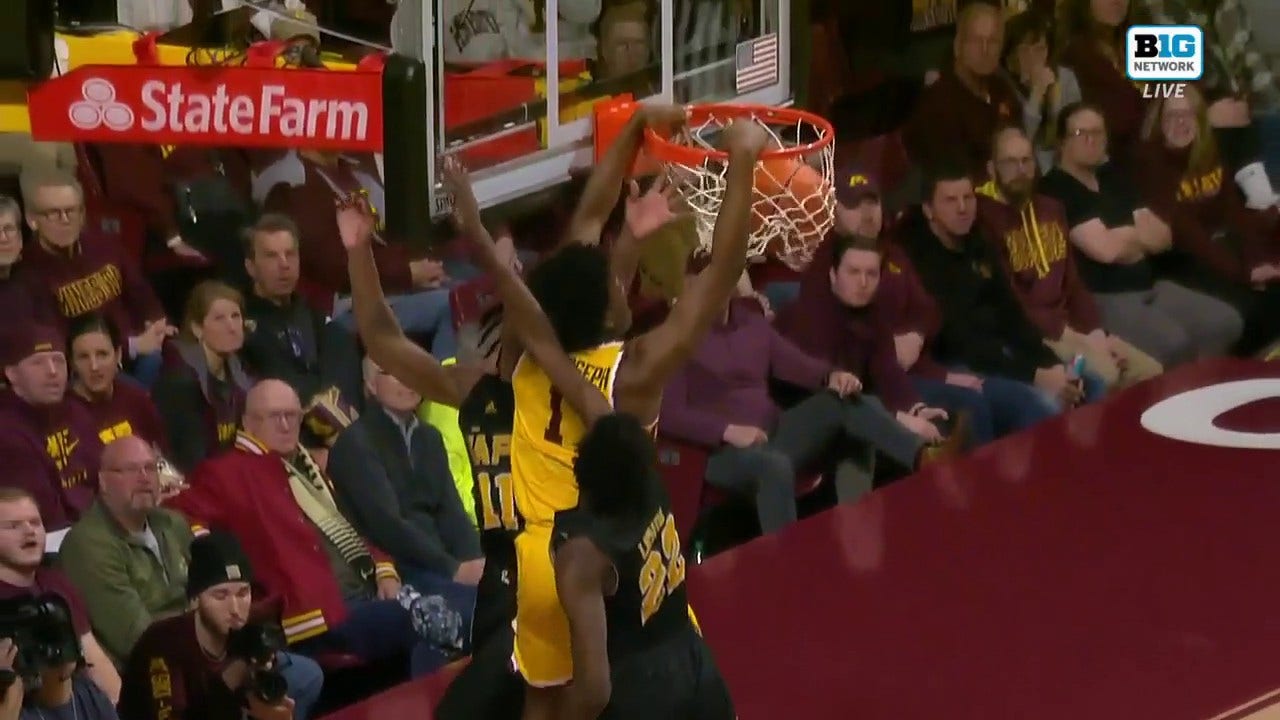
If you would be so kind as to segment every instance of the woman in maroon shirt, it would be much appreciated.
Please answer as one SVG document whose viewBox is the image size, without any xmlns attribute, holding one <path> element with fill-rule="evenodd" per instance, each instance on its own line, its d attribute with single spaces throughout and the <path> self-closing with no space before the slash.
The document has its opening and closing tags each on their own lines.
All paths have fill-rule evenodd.
<svg viewBox="0 0 1280 720">
<path fill-rule="evenodd" d="M 73 319 L 68 337 L 68 357 L 74 370 L 71 399 L 85 407 L 93 418 L 99 435 L 104 445 L 120 437 L 136 435 L 163 451 L 167 444 L 160 415 L 151 399 L 142 387 L 121 373 L 122 341 L 119 332 L 102 315 L 90 314 Z"/>
<path fill-rule="evenodd" d="M 1274 217 L 1247 208 L 1238 188 L 1233 184 L 1209 120 L 1206 99 L 1194 86 L 1187 86 L 1184 97 L 1154 100 L 1143 127 L 1141 144 L 1134 174 L 1145 200 L 1172 228 L 1174 248 L 1157 259 L 1156 271 L 1182 284 L 1208 292 L 1234 305 L 1245 319 L 1245 330 L 1237 350 L 1250 354 L 1280 335 L 1280 241 Z"/>
<path fill-rule="evenodd" d="M 1123 67 L 1125 51 L 1125 34 L 1129 25 L 1136 24 L 1135 9 L 1129 0 L 1063 0 L 1060 6 L 1058 47 L 1062 48 L 1060 64 L 1071 69 L 1076 75 L 1084 101 L 1102 108 L 1109 135 L 1109 154 L 1114 159 L 1124 164 L 1136 143 L 1143 117 L 1144 104 L 1140 88 L 1126 77 Z"/>
<path fill-rule="evenodd" d="M 201 461 L 233 445 L 245 404 L 245 397 L 251 382 L 239 359 L 245 336 L 242 296 L 238 291 L 218 281 L 205 281 L 196 286 L 189 297 L 179 336 L 167 349 L 165 367 L 153 392 L 160 414 L 170 431 L 172 453 L 170 460 L 185 474 Z"/>
</svg>

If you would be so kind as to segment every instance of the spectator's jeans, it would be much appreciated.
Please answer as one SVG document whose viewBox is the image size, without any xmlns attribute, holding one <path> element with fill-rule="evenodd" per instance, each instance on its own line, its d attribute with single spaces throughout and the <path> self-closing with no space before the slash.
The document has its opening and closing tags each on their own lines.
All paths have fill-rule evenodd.
<svg viewBox="0 0 1280 720">
<path fill-rule="evenodd" d="M 943 380 L 916 376 L 909 376 L 916 391 L 927 405 L 944 409 L 953 417 L 960 413 L 968 414 L 971 437 L 970 446 L 975 448 L 996 438 L 994 414 L 991 402 L 981 391 L 947 383 Z"/>
<path fill-rule="evenodd" d="M 286 652 L 278 652 L 276 662 L 276 668 L 286 680 L 289 696 L 295 703 L 293 716 L 294 720 L 308 720 L 312 709 L 320 698 L 324 679 L 323 671 L 315 661 L 305 656 Z"/>
<path fill-rule="evenodd" d="M 430 674 L 446 664 L 448 659 L 445 653 L 419 637 L 413 626 L 410 613 L 395 600 L 378 600 L 356 599 L 346 601 L 348 615 L 343 622 L 322 635 L 299 644 L 298 649 L 312 655 L 328 652 L 352 653 L 365 661 L 377 661 L 404 655 L 410 656 L 410 673 L 414 678 Z"/>
<path fill-rule="evenodd" d="M 457 349 L 456 336 L 453 325 L 449 290 L 441 288 L 402 295 L 395 295 L 387 298 L 388 303 L 400 326 L 407 335 L 432 337 L 430 352 L 439 359 L 454 357 Z M 351 298 L 341 298 L 334 304 L 333 321 L 340 323 L 350 331 L 355 332 L 355 320 L 351 310 Z"/>
<path fill-rule="evenodd" d="M 1033 385 L 997 376 L 977 374 L 983 381 L 982 394 L 989 403 L 995 437 L 1000 437 L 1030 427 L 1060 412 L 1061 406 L 1055 401 L 1050 401 Z M 963 373 L 976 374 L 961 365 L 951 369 Z"/>
<path fill-rule="evenodd" d="M 762 533 L 772 532 L 796 520 L 795 483 L 798 471 L 804 471 L 839 439 L 855 441 L 864 452 L 868 448 L 878 451 L 905 468 L 914 469 L 923 441 L 898 422 L 877 398 L 865 394 L 844 400 L 826 390 L 818 392 L 781 414 L 766 444 L 743 448 L 724 446 L 712 453 L 707 462 L 705 480 L 713 486 L 754 497 Z M 860 488 L 836 488 L 840 502 L 852 501 L 869 488 L 869 482 Z"/>
<path fill-rule="evenodd" d="M 470 639 L 478 588 L 455 582 L 453 579 L 432 571 L 417 567 L 412 564 L 397 561 L 396 566 L 404 583 L 413 587 L 422 596 L 438 595 L 443 597 L 450 607 L 461 614 L 463 626 L 466 630 L 464 634 L 465 642 L 462 652 L 469 653 L 471 649 Z"/>
</svg>

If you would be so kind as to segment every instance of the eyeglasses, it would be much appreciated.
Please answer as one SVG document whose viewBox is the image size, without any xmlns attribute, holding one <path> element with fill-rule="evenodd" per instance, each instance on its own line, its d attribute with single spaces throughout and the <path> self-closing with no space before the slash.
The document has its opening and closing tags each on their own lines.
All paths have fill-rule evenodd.
<svg viewBox="0 0 1280 720">
<path fill-rule="evenodd" d="M 278 423 L 286 423 L 290 425 L 299 423 L 304 413 L 300 410 L 279 410 L 260 413 L 256 413 L 257 417 Z"/>
<path fill-rule="evenodd" d="M 158 475 L 162 466 L 159 462 L 146 463 L 130 465 L 124 465 L 110 468 L 104 467 L 102 471 L 125 475 L 131 475 L 135 476 L 141 474 L 150 475 Z"/>
<path fill-rule="evenodd" d="M 1036 162 L 1034 157 L 1028 156 L 1024 157 L 1003 158 L 996 160 L 996 165 L 1004 169 L 1034 168 Z"/>
<path fill-rule="evenodd" d="M 35 214 L 47 220 L 60 220 L 66 222 L 78 218 L 83 209 L 82 205 L 68 208 L 52 208 L 36 211 Z"/>
<path fill-rule="evenodd" d="M 13 236 L 17 236 L 21 234 L 21 230 L 19 226 L 15 224 L 6 224 L 4 225 L 0 225 L 0 235 Z"/>
<path fill-rule="evenodd" d="M 1106 130 L 1102 128 L 1080 128 L 1068 132 L 1068 137 L 1080 137 L 1088 139 L 1100 139 L 1106 137 Z"/>
</svg>

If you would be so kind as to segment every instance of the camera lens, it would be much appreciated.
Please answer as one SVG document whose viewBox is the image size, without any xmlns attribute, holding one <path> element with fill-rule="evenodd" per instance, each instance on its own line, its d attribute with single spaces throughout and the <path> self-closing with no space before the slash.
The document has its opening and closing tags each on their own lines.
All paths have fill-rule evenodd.
<svg viewBox="0 0 1280 720">
<path fill-rule="evenodd" d="M 256 670 L 253 675 L 251 690 L 259 700 L 268 705 L 274 705 L 280 703 L 285 697 L 287 693 L 287 683 L 284 677 L 279 672 L 272 670 Z"/>
</svg>

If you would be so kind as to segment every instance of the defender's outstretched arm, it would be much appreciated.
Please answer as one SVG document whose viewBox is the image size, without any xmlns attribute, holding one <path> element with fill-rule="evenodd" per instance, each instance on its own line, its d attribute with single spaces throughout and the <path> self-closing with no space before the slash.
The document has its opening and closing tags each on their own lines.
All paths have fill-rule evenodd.
<svg viewBox="0 0 1280 720">
<path fill-rule="evenodd" d="M 688 284 L 663 324 L 634 341 L 620 370 L 616 391 L 620 409 L 648 422 L 656 418 L 664 384 L 694 351 L 735 290 L 737 281 L 745 268 L 750 226 L 755 164 L 771 137 L 755 120 L 739 119 L 724 132 L 726 149 L 729 155 L 725 191 L 713 231 L 711 257 L 708 267 Z"/>
<path fill-rule="evenodd" d="M 595 387 L 588 383 L 558 342 L 553 327 L 540 306 L 511 264 L 498 257 L 491 237 L 481 220 L 479 208 L 468 175 L 455 158 L 446 158 L 444 169 L 446 181 L 454 195 L 454 215 L 459 231 L 475 245 L 475 257 L 482 270 L 491 275 L 504 307 L 504 327 L 510 327 L 523 350 L 531 355 L 565 399 L 589 426 L 597 418 L 612 411 L 609 401 Z M 518 351 L 504 345 L 503 353 Z M 513 333 L 508 333 L 503 336 L 509 341 Z"/>
<path fill-rule="evenodd" d="M 457 407 L 471 388 L 463 377 L 469 374 L 460 369 L 443 367 L 436 358 L 409 339 L 404 333 L 388 304 L 382 288 L 372 249 L 373 219 L 369 209 L 361 202 L 354 201 L 338 210 L 338 224 L 342 241 L 348 252 L 348 270 L 352 293 L 353 312 L 358 333 L 370 357 L 384 370 L 430 401 Z"/>
<path fill-rule="evenodd" d="M 616 207 L 623 185 L 643 140 L 646 126 L 665 131 L 672 131 L 684 126 L 688 111 L 682 106 L 660 105 L 641 105 L 632 116 L 591 173 L 574 212 L 564 241 L 594 245 L 598 244 L 605 225 Z"/>
</svg>

